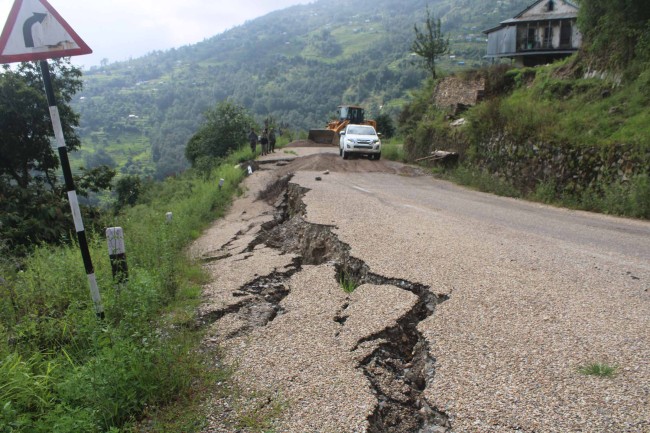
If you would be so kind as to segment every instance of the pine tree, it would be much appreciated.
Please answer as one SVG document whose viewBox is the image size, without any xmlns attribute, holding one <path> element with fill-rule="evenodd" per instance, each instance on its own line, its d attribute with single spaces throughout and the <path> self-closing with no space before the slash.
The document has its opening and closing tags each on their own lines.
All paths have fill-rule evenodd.
<svg viewBox="0 0 650 433">
<path fill-rule="evenodd" d="M 436 70 L 436 59 L 445 54 L 449 48 L 449 37 L 445 38 L 441 30 L 441 24 L 440 19 L 435 19 L 431 14 L 427 6 L 426 13 L 427 17 L 425 23 L 425 28 L 421 31 L 416 24 L 414 25 L 415 39 L 412 44 L 412 51 L 421 57 L 425 67 L 431 74 L 433 79 L 437 77 Z"/>
</svg>

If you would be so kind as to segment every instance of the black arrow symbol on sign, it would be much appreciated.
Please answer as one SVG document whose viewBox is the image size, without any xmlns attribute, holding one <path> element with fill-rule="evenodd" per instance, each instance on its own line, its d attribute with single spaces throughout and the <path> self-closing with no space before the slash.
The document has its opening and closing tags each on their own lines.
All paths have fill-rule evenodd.
<svg viewBox="0 0 650 433">
<path fill-rule="evenodd" d="M 25 45 L 26 48 L 34 47 L 34 42 L 32 32 L 32 28 L 34 24 L 38 23 L 42 23 L 47 16 L 47 14 L 41 13 L 34 13 L 33 16 L 26 20 L 23 26 L 23 33 Z"/>
</svg>

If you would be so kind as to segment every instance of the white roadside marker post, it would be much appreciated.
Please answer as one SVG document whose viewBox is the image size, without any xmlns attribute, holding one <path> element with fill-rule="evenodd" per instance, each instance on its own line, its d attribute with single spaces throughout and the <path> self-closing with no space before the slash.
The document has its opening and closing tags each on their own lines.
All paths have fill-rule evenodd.
<svg viewBox="0 0 650 433">
<path fill-rule="evenodd" d="M 119 290 L 125 287 L 128 280 L 128 269 L 126 257 L 124 237 L 124 233 L 122 227 L 111 227 L 106 230 L 106 235 L 113 279 L 116 283 L 116 288 Z"/>
</svg>

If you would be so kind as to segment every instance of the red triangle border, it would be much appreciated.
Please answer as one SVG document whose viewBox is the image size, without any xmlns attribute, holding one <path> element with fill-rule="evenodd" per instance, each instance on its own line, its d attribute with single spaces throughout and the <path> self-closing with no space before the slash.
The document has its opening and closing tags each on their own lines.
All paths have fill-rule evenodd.
<svg viewBox="0 0 650 433">
<path fill-rule="evenodd" d="M 0 64 L 17 62 L 34 61 L 88 54 L 92 53 L 92 49 L 85 43 L 61 16 L 46 0 L 38 0 L 54 17 L 70 35 L 79 48 L 47 52 L 1 55 L 6 48 L 7 43 L 15 27 L 18 14 L 21 9 L 24 0 L 15 0 L 14 4 L 12 8 L 0 38 Z"/>
</svg>

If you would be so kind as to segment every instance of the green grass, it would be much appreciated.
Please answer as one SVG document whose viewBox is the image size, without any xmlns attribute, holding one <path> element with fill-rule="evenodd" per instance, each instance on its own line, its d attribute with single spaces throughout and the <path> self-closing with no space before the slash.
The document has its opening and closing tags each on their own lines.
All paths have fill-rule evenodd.
<svg viewBox="0 0 650 433">
<path fill-rule="evenodd" d="M 650 177 L 646 175 L 635 176 L 626 182 L 619 182 L 604 186 L 601 191 L 591 188 L 576 193 L 570 192 L 558 192 L 555 182 L 542 182 L 538 184 L 535 190 L 529 193 L 523 193 L 506 181 L 497 176 L 472 166 L 460 166 L 453 169 L 436 168 L 432 169 L 432 173 L 437 176 L 482 192 L 492 193 L 500 196 L 515 197 L 568 208 L 643 219 L 650 219 Z"/>
<path fill-rule="evenodd" d="M 56 432 L 84 433 L 137 431 L 136 420 L 144 416 L 154 424 L 166 425 L 165 417 L 177 419 L 173 411 L 187 413 L 184 427 L 160 427 L 159 431 L 200 431 L 200 426 L 192 421 L 200 418 L 197 402 L 205 396 L 220 373 L 209 370 L 206 358 L 215 355 L 196 352 L 202 333 L 196 327 L 196 308 L 200 303 L 201 286 L 208 278 L 186 256 L 185 247 L 213 220 L 224 214 L 245 173 L 234 165 L 247 155 L 234 154 L 207 179 L 186 174 L 152 186 L 142 199 L 142 203 L 106 220 L 105 225 L 124 227 L 129 272 L 128 286 L 118 291 L 114 286 L 103 233 L 88 233 L 90 250 L 106 316 L 102 321 L 95 316 L 82 261 L 76 244 L 60 247 L 38 246 L 17 273 L 3 260 L 0 275 L 0 413 L 0 431 L 39 433 Z M 173 212 L 172 224 L 165 224 L 165 212 Z M 226 179 L 224 187 L 219 191 L 216 179 Z"/>
<path fill-rule="evenodd" d="M 559 78 L 554 75 L 559 68 L 566 66 L 566 62 L 535 69 L 536 77 L 530 85 L 522 85 L 504 100 L 501 107 L 503 116 L 508 119 L 507 126 L 508 130 L 524 138 L 533 136 L 538 140 L 546 140 L 578 146 L 606 147 L 622 143 L 639 144 L 646 151 L 649 146 L 644 138 L 650 134 L 650 112 L 647 108 L 650 96 L 646 88 L 646 82 L 642 76 L 635 81 L 622 86 L 615 86 L 610 82 L 596 78 Z"/>
<path fill-rule="evenodd" d="M 522 194 L 514 186 L 502 179 L 492 174 L 466 166 L 460 166 L 449 171 L 444 171 L 436 170 L 436 174 L 440 175 L 461 185 L 484 192 L 492 193 L 497 195 L 511 197 L 520 197 Z"/>
<path fill-rule="evenodd" d="M 85 150 L 78 152 L 74 152 L 70 154 L 71 164 L 74 174 L 79 174 L 79 166 L 86 166 L 86 157 L 92 158 L 99 148 L 111 156 L 116 165 L 116 168 L 120 174 L 120 169 L 128 165 L 132 166 L 131 169 L 143 175 L 152 175 L 155 171 L 155 164 L 153 161 L 151 151 L 151 145 L 148 138 L 144 134 L 130 133 L 121 133 L 118 138 L 113 138 L 104 133 L 93 133 L 91 136 L 82 138 L 82 148 Z"/>
<path fill-rule="evenodd" d="M 343 291 L 347 293 L 351 293 L 355 291 L 359 284 L 348 272 L 343 271 L 339 274 L 338 281 L 339 285 L 343 290 Z"/>
<path fill-rule="evenodd" d="M 581 374 L 600 377 L 604 378 L 608 378 L 613 377 L 616 373 L 617 367 L 601 363 L 592 363 L 578 368 L 578 370 Z"/>
<path fill-rule="evenodd" d="M 390 141 L 382 141 L 382 158 L 389 160 L 402 162 L 406 162 L 406 157 L 403 148 L 403 144 L 394 144 Z"/>
<path fill-rule="evenodd" d="M 606 80 L 572 77 L 575 59 L 543 67 L 511 70 L 499 78 L 498 71 L 490 71 L 493 81 L 503 93 L 500 98 L 490 98 L 472 108 L 464 115 L 468 122 L 463 128 L 450 128 L 447 121 L 441 123 L 444 111 L 418 105 L 421 96 L 417 95 L 411 110 L 425 113 L 407 137 L 409 156 L 414 158 L 429 151 L 432 143 L 446 143 L 460 153 L 463 165 L 455 170 L 443 170 L 439 175 L 472 188 L 501 195 L 521 197 L 565 207 L 638 218 L 650 218 L 650 174 L 648 170 L 650 123 L 649 92 L 650 73 L 644 72 L 632 80 L 618 85 Z M 550 162 L 554 166 L 541 176 L 538 168 Z M 422 89 L 423 97 L 431 93 L 428 89 Z"/>
<path fill-rule="evenodd" d="M 342 57 L 349 58 L 359 53 L 365 52 L 378 41 L 385 37 L 386 31 L 382 28 L 380 23 L 374 23 L 368 24 L 364 23 L 363 25 L 354 26 L 352 28 L 345 26 L 333 31 L 332 33 L 343 48 L 343 52 Z M 353 28 L 357 28 L 357 32 L 353 32 Z"/>
<path fill-rule="evenodd" d="M 334 64 L 343 60 L 351 58 L 360 53 L 364 53 L 381 39 L 386 37 L 387 33 L 380 22 L 372 22 L 370 23 L 360 22 L 353 25 L 344 25 L 333 29 L 331 33 L 341 47 L 343 51 L 336 56 L 327 58 L 318 53 L 313 47 L 307 44 L 300 54 L 304 58 L 316 60 L 326 63 Z M 321 30 L 315 32 L 316 38 Z"/>
<path fill-rule="evenodd" d="M 253 393 L 245 396 L 245 398 L 240 397 L 235 405 L 236 417 L 236 427 L 248 432 L 259 433 L 267 433 L 274 432 L 272 426 L 275 419 L 279 418 L 286 408 L 287 404 L 284 399 L 269 395 Z"/>
<path fill-rule="evenodd" d="M 142 415 L 141 420 L 128 427 L 131 433 L 203 432 L 208 425 L 208 412 L 211 409 L 206 406 L 206 395 L 212 395 L 216 392 L 222 392 L 223 384 L 228 383 L 231 377 L 231 372 L 227 369 L 217 369 L 211 366 L 215 364 L 208 357 L 215 358 L 220 355 L 214 351 L 196 353 L 204 361 L 201 369 L 193 383 L 191 392 L 165 406 L 147 408 Z"/>
</svg>

